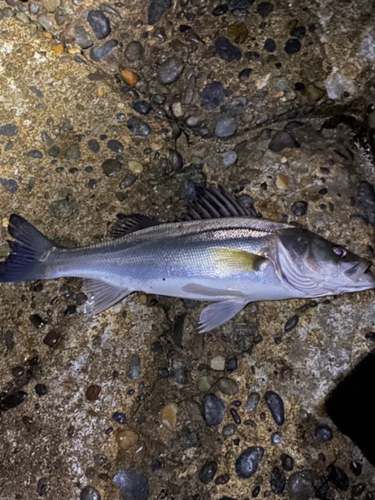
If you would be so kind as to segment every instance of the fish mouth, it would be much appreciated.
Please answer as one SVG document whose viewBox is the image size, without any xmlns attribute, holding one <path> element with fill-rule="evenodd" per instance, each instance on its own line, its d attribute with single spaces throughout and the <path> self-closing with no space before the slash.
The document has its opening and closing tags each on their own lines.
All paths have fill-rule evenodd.
<svg viewBox="0 0 375 500">
<path fill-rule="evenodd" d="M 359 280 L 368 271 L 371 266 L 371 263 L 366 261 L 360 261 L 352 266 L 351 268 L 344 272 L 344 275 L 350 279 L 355 282 Z M 370 273 L 369 276 L 371 276 Z"/>
</svg>

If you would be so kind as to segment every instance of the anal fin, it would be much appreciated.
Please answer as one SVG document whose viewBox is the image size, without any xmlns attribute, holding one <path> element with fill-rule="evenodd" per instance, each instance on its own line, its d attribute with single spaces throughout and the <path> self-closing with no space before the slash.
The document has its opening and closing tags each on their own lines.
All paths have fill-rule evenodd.
<svg viewBox="0 0 375 500">
<path fill-rule="evenodd" d="M 244 298 L 234 298 L 231 299 L 213 303 L 202 310 L 199 321 L 199 329 L 200 333 L 205 333 L 227 322 L 232 318 L 246 306 L 247 302 L 242 299 Z"/>
<path fill-rule="evenodd" d="M 83 290 L 88 299 L 84 307 L 84 312 L 90 313 L 95 315 L 98 314 L 114 305 L 130 293 L 129 289 L 116 287 L 101 280 L 89 279 L 83 279 Z"/>
</svg>

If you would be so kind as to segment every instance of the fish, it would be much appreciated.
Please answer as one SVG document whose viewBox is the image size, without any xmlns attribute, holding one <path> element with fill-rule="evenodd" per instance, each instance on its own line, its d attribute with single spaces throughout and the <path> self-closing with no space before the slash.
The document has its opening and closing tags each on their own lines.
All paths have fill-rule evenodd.
<svg viewBox="0 0 375 500">
<path fill-rule="evenodd" d="M 8 232 L 13 239 L 8 241 L 10 252 L 6 260 L 0 263 L 0 282 L 19 282 L 74 277 L 83 278 L 83 290 L 87 297 L 83 312 L 96 315 L 109 308 L 133 292 L 140 292 L 210 302 L 200 313 L 198 328 L 201 334 L 219 327 L 234 317 L 250 302 L 313 298 L 367 290 L 375 287 L 375 278 L 369 271 L 370 263 L 342 246 L 331 242 L 301 226 L 260 219 L 252 207 L 246 207 L 241 201 L 219 186 L 200 189 L 185 215 L 173 222 L 160 222 L 144 215 L 132 214 L 118 219 L 108 238 L 97 244 L 72 249 L 63 248 L 57 245 L 19 215 L 12 214 L 9 219 Z"/>
</svg>

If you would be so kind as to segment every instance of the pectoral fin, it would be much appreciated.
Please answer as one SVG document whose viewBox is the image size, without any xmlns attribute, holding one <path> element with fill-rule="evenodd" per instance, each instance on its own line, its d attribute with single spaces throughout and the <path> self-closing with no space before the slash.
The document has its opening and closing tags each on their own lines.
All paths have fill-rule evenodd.
<svg viewBox="0 0 375 500">
<path fill-rule="evenodd" d="M 94 315 L 98 314 L 114 305 L 131 292 L 127 289 L 119 288 L 100 280 L 88 279 L 83 279 L 83 289 L 89 300 L 85 303 L 84 312 L 94 314 Z"/>
<path fill-rule="evenodd" d="M 213 303 L 202 310 L 200 317 L 199 324 L 199 329 L 200 333 L 204 333 L 209 331 L 225 323 L 235 316 L 237 313 L 243 309 L 247 303 L 241 298 L 236 298 L 228 300 Z"/>
<path fill-rule="evenodd" d="M 226 247 L 216 247 L 212 249 L 212 258 L 215 263 L 223 272 L 227 272 L 227 274 L 255 271 L 259 271 L 263 263 L 267 262 L 268 259 L 262 256 L 244 250 Z"/>
</svg>

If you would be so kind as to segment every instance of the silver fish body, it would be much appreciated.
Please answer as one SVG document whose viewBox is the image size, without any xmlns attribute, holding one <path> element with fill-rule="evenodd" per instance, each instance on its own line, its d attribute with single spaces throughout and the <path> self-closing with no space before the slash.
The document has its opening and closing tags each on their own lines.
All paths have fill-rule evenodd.
<svg viewBox="0 0 375 500">
<path fill-rule="evenodd" d="M 84 278 L 84 290 L 88 297 L 86 309 L 96 314 L 108 308 L 130 293 L 141 292 L 213 302 L 202 311 L 200 318 L 200 331 L 205 332 L 226 322 L 252 301 L 315 297 L 368 289 L 375 287 L 375 280 L 367 271 L 369 264 L 361 258 L 305 229 L 246 216 L 239 210 L 240 216 L 157 224 L 153 222 L 148 227 L 131 232 L 125 231 L 123 236 L 92 246 L 69 250 L 58 248 L 22 218 L 11 216 L 9 233 L 18 241 L 10 243 L 12 252 L 4 263 L 0 263 L 0 281 L 22 281 L 36 279 L 49 279 L 72 276 Z M 217 205 L 223 199 L 218 195 Z"/>
</svg>

